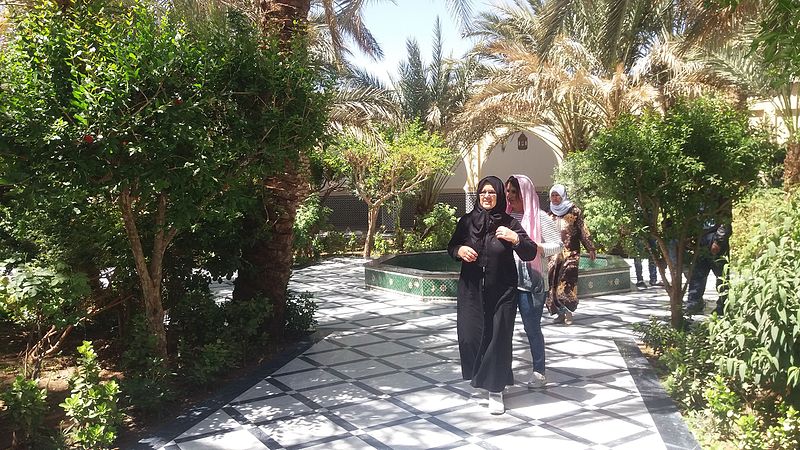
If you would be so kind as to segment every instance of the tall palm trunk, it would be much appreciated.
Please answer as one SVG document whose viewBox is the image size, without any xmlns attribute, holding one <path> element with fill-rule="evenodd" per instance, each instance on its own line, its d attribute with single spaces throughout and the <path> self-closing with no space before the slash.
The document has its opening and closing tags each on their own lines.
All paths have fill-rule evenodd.
<svg viewBox="0 0 800 450">
<path fill-rule="evenodd" d="M 278 32 L 282 42 L 288 44 L 295 36 L 297 32 L 304 29 L 306 24 L 310 8 L 311 0 L 259 0 L 258 4 L 264 30 L 268 32 Z"/>
<path fill-rule="evenodd" d="M 285 171 L 277 175 L 265 178 L 263 182 L 264 191 L 260 208 L 250 213 L 243 225 L 243 235 L 248 239 L 249 245 L 242 249 L 243 266 L 236 279 L 233 297 L 234 301 L 266 296 L 270 301 L 272 308 L 269 331 L 273 337 L 282 335 L 285 323 L 286 292 L 290 276 L 293 259 L 293 227 L 297 210 L 301 202 L 308 195 L 307 182 L 304 177 L 307 159 L 301 154 L 301 161 L 287 164 Z"/>
<path fill-rule="evenodd" d="M 243 235 L 252 239 L 250 245 L 243 249 L 243 267 L 237 278 L 233 295 L 234 300 L 247 299 L 262 295 L 266 296 L 272 304 L 272 314 L 269 326 L 270 334 L 275 337 L 283 335 L 285 324 L 286 292 L 291 272 L 292 261 L 293 227 L 298 206 L 307 193 L 301 188 L 307 184 L 304 179 L 305 155 L 300 155 L 301 161 L 287 161 L 283 172 L 263 179 L 264 193 L 262 197 L 262 208 L 251 213 L 243 225 Z M 258 4 L 264 32 L 278 34 L 285 51 L 291 51 L 291 43 L 297 34 L 304 32 L 310 7 L 310 0 L 259 0 Z"/>
</svg>

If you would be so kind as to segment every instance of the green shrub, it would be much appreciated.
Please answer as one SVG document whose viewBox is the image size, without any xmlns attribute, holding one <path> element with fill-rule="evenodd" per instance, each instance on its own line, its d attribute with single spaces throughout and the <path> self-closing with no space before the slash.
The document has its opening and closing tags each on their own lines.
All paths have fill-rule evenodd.
<svg viewBox="0 0 800 450">
<path fill-rule="evenodd" d="M 766 220 L 773 215 L 775 205 L 783 204 L 787 193 L 781 189 L 756 189 L 735 204 L 733 211 L 733 222 L 732 227 L 734 231 L 730 237 L 731 263 L 737 265 L 753 260 L 763 253 L 763 242 L 758 239 L 753 239 Z"/>
<path fill-rule="evenodd" d="M 385 227 L 381 227 L 381 229 L 375 234 L 373 244 L 373 252 L 378 254 L 382 254 L 393 253 L 397 251 L 397 248 L 394 242 L 393 238 L 386 234 Z"/>
<path fill-rule="evenodd" d="M 80 355 L 78 362 L 77 372 L 70 382 L 72 395 L 67 398 L 60 406 L 64 409 L 69 420 L 66 432 L 70 442 L 77 447 L 88 449 L 107 448 L 111 447 L 117 437 L 117 427 L 122 420 L 117 408 L 117 399 L 120 393 L 117 383 L 113 380 L 105 382 L 100 382 L 100 367 L 90 341 L 85 341 L 77 349 Z"/>
<path fill-rule="evenodd" d="M 298 294 L 290 291 L 287 296 L 286 311 L 286 330 L 293 332 L 303 332 L 315 330 L 317 322 L 315 315 L 318 309 L 318 304 L 314 301 L 312 293 L 306 292 Z"/>
<path fill-rule="evenodd" d="M 671 371 L 664 383 L 667 391 L 673 398 L 687 408 L 701 408 L 705 406 L 706 402 L 703 395 L 717 371 L 712 359 L 713 349 L 709 341 L 708 325 L 704 322 L 690 323 L 685 330 L 670 329 L 670 324 L 652 318 L 649 324 L 639 326 L 637 331 L 642 334 L 642 338 L 646 345 L 655 345 L 654 349 L 660 356 L 659 360 Z"/>
<path fill-rule="evenodd" d="M 322 206 L 319 195 L 312 195 L 299 207 L 294 225 L 294 237 L 293 246 L 295 254 L 295 261 L 299 263 L 310 262 L 318 260 L 323 247 L 322 243 L 323 239 L 319 234 L 326 229 L 327 220 L 332 211 L 330 208 Z"/>
<path fill-rule="evenodd" d="M 666 350 L 677 347 L 684 336 L 681 332 L 673 328 L 655 317 L 651 317 L 649 322 L 633 324 L 633 330 L 640 335 L 643 343 L 653 351 L 655 355 L 659 357 L 663 355 Z"/>
<path fill-rule="evenodd" d="M 455 229 L 458 220 L 455 216 L 455 208 L 449 205 L 442 203 L 437 203 L 431 212 L 427 213 L 422 219 L 423 229 L 404 236 L 404 244 L 403 249 L 407 251 L 429 251 L 446 249 L 450 239 Z"/>
<path fill-rule="evenodd" d="M 321 234 L 320 251 L 322 253 L 332 254 L 343 253 L 348 240 L 342 232 L 332 230 Z"/>
<path fill-rule="evenodd" d="M 724 317 L 710 321 L 710 336 L 716 348 L 714 359 L 724 374 L 737 378 L 740 383 L 750 383 L 757 387 L 784 397 L 796 409 L 800 409 L 800 348 L 797 344 L 800 340 L 800 192 L 796 192 L 785 201 L 772 202 L 771 211 L 752 234 L 747 244 L 756 250 L 755 257 L 737 260 L 731 267 L 730 289 Z"/>
<path fill-rule="evenodd" d="M 218 304 L 205 286 L 198 286 L 183 297 L 170 311 L 170 332 L 177 336 L 178 344 L 178 370 L 183 378 L 202 385 L 208 385 L 230 368 L 236 367 L 246 360 L 249 348 L 265 336 L 263 327 L 271 313 L 271 305 L 266 297 L 256 297 L 252 299 L 222 302 Z"/>
<path fill-rule="evenodd" d="M 195 286 L 178 299 L 176 303 L 169 308 L 169 332 L 175 335 L 180 342 L 191 347 L 199 347 L 210 342 L 214 342 L 225 328 L 226 319 L 223 308 L 216 303 L 207 285 L 203 286 Z"/>
<path fill-rule="evenodd" d="M 222 308 L 225 324 L 220 334 L 224 340 L 231 343 L 242 363 L 246 360 L 248 352 L 250 346 L 256 344 L 260 339 L 267 338 L 263 330 L 264 325 L 271 315 L 272 305 L 267 297 L 258 296 L 251 299 L 245 300 L 230 301 L 222 304 Z"/>
<path fill-rule="evenodd" d="M 40 389 L 36 380 L 30 380 L 18 375 L 9 388 L 0 395 L 0 399 L 5 403 L 5 411 L 1 416 L 12 426 L 12 448 L 55 448 L 55 442 L 52 435 L 44 426 L 44 420 L 48 410 L 46 402 L 47 393 L 46 389 Z"/>
<path fill-rule="evenodd" d="M 0 310 L 16 325 L 23 328 L 31 346 L 35 345 L 52 326 L 58 332 L 78 322 L 87 312 L 84 303 L 90 294 L 88 279 L 84 274 L 73 272 L 63 265 L 46 266 L 35 263 L 16 264 L 12 261 L 5 261 L 4 266 L 14 268 L 11 273 L 0 277 Z M 41 351 L 31 355 L 34 361 L 24 361 L 27 374 L 35 374 L 44 356 Z M 27 363 L 33 363 L 28 368 Z"/>
<path fill-rule="evenodd" d="M 183 344 L 179 344 L 179 350 L 180 358 L 183 363 L 182 370 L 182 374 L 187 381 L 193 385 L 207 386 L 216 380 L 230 368 L 236 367 L 237 357 L 230 342 L 222 339 L 218 339 L 213 342 L 206 343 L 199 347 L 190 347 Z"/>
<path fill-rule="evenodd" d="M 703 396 L 707 403 L 708 408 L 716 420 L 716 425 L 721 433 L 728 433 L 733 425 L 733 420 L 738 416 L 738 412 L 742 409 L 743 402 L 741 398 L 729 385 L 729 381 L 717 373 L 708 384 Z"/>
<path fill-rule="evenodd" d="M 800 415 L 797 410 L 784 404 L 774 411 L 776 417 L 771 421 L 758 411 L 754 411 L 735 417 L 733 437 L 739 449 L 748 450 L 779 450 L 800 448 Z"/>
<path fill-rule="evenodd" d="M 147 416 L 152 415 L 160 416 L 164 405 L 174 399 L 174 394 L 170 386 L 170 380 L 171 374 L 162 357 L 158 356 L 156 338 L 149 332 L 143 315 L 136 315 L 131 322 L 131 327 L 126 340 L 128 347 L 123 353 L 121 359 L 121 366 L 126 376 L 120 382 L 124 402 L 131 410 L 139 412 Z"/>
</svg>

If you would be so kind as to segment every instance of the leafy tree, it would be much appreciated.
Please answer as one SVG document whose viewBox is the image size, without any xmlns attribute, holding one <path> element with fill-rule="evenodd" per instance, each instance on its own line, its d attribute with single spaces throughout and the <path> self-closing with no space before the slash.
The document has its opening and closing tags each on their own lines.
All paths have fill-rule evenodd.
<svg viewBox="0 0 800 450">
<path fill-rule="evenodd" d="M 345 161 L 344 174 L 349 186 L 368 206 L 368 231 L 363 253 L 364 257 L 369 257 L 373 246 L 378 216 L 381 206 L 391 200 L 414 191 L 428 178 L 440 172 L 447 171 L 452 164 L 452 154 L 444 145 L 438 136 L 422 130 L 420 124 L 415 122 L 402 130 L 387 130 L 384 134 L 385 149 L 378 150 L 353 139 L 344 139 L 335 147 L 328 149 L 327 154 L 329 159 Z"/>
<path fill-rule="evenodd" d="M 0 152 L 4 177 L 20 197 L 45 196 L 61 203 L 61 214 L 72 214 L 69 205 L 104 203 L 124 230 L 135 267 L 149 327 L 157 338 L 159 353 L 167 354 L 162 305 L 164 257 L 177 234 L 195 226 L 204 215 L 238 210 L 242 197 L 224 195 L 264 173 L 269 173 L 299 141 L 291 136 L 317 136 L 311 132 L 323 117 L 316 73 L 308 68 L 302 52 L 293 52 L 294 59 L 280 54 L 275 43 L 264 39 L 241 14 L 189 25 L 172 12 L 144 2 L 128 4 L 111 2 L 76 2 L 66 9 L 43 3 L 18 16 L 11 39 L 0 58 L 0 79 L 5 80 L 0 95 Z"/>
<path fill-rule="evenodd" d="M 631 219 L 633 228 L 644 230 L 657 244 L 658 249 L 649 249 L 652 254 L 668 255 L 670 245 L 676 245 L 678 249 L 692 248 L 694 256 L 686 262 L 683 251 L 678 251 L 676 261 L 666 258 L 672 280 L 665 278 L 664 267 L 660 268 L 670 299 L 672 326 L 679 327 L 682 323 L 682 301 L 686 288 L 681 278 L 685 267 L 690 271 L 699 248 L 699 240 L 704 222 L 731 223 L 731 206 L 758 178 L 760 169 L 769 160 L 774 149 L 765 138 L 750 129 L 746 116 L 736 111 L 729 105 L 718 100 L 700 99 L 695 101 L 678 103 L 666 116 L 647 114 L 641 117 L 625 116 L 615 126 L 600 133 L 581 157 L 586 158 L 591 173 L 586 177 L 593 191 L 626 207 L 624 214 Z"/>
</svg>

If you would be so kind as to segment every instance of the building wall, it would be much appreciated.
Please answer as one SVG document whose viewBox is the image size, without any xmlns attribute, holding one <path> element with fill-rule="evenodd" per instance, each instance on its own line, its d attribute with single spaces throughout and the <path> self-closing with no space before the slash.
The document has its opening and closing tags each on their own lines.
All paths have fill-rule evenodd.
<svg viewBox="0 0 800 450">
<path fill-rule="evenodd" d="M 800 124 L 797 116 L 797 112 L 800 108 L 800 95 L 798 95 L 798 90 L 800 83 L 795 83 L 792 89 L 792 95 L 789 101 L 794 114 L 788 117 L 784 116 L 782 111 L 779 110 L 779 105 L 782 105 L 781 98 L 777 97 L 769 100 L 761 100 L 750 105 L 750 122 L 754 125 L 765 124 L 771 128 L 776 134 L 779 143 L 784 143 L 789 136 L 786 121 L 793 121 L 796 129 Z"/>
<path fill-rule="evenodd" d="M 548 191 L 553 182 L 553 173 L 559 162 L 556 152 L 542 139 L 527 130 L 524 134 L 527 138 L 527 149 L 519 149 L 518 140 L 522 133 L 514 133 L 505 141 L 494 146 L 485 159 L 479 173 L 480 177 L 494 175 L 504 180 L 512 174 L 523 174 L 531 178 L 538 191 Z M 464 192 L 467 174 L 466 169 L 462 161 L 444 187 L 443 192 Z"/>
</svg>

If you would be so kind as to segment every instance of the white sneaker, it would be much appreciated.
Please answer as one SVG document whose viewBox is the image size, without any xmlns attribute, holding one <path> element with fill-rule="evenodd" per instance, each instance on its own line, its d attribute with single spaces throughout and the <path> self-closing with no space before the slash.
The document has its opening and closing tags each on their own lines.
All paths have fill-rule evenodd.
<svg viewBox="0 0 800 450">
<path fill-rule="evenodd" d="M 484 407 L 488 407 L 489 401 L 487 391 L 481 388 L 477 388 L 477 389 L 472 395 L 472 400 L 479 405 Z"/>
<path fill-rule="evenodd" d="M 573 314 L 571 311 L 567 310 L 565 313 L 564 318 L 564 324 L 568 326 L 573 324 Z"/>
<path fill-rule="evenodd" d="M 489 394 L 489 402 L 488 407 L 491 414 L 496 415 L 503 414 L 505 411 L 503 396 L 502 392 L 495 393 L 491 392 Z"/>
<path fill-rule="evenodd" d="M 538 372 L 534 371 L 531 375 L 531 379 L 527 382 L 527 386 L 529 389 L 540 388 L 545 387 L 546 383 L 546 379 L 544 375 Z"/>
</svg>

